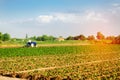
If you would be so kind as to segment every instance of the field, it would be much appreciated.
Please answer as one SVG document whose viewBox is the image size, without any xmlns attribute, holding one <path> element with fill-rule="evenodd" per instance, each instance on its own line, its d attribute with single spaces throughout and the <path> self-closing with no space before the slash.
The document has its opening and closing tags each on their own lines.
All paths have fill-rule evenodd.
<svg viewBox="0 0 120 80">
<path fill-rule="evenodd" d="M 75 80 L 81 79 L 79 80 L 120 80 L 120 45 L 109 45 L 105 44 L 107 45 L 78 45 L 54 46 L 43 46 L 35 48 L 0 48 L 0 75 L 5 76 L 14 77 L 23 78 L 31 80 L 38 80 L 36 79 L 43 80 L 62 80 L 60 79 L 68 80 L 72 79 Z"/>
</svg>

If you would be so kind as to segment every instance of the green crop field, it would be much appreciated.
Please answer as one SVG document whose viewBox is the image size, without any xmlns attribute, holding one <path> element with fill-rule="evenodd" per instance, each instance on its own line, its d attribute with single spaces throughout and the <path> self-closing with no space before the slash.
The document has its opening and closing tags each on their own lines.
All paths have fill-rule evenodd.
<svg viewBox="0 0 120 80">
<path fill-rule="evenodd" d="M 0 48 L 0 75 L 13 77 L 24 78 L 34 80 L 54 80 L 69 79 L 78 80 L 76 79 L 85 80 L 119 80 L 120 78 L 120 45 L 76 45 L 72 46 L 68 45 L 70 46 L 43 46 L 35 48 Z"/>
</svg>

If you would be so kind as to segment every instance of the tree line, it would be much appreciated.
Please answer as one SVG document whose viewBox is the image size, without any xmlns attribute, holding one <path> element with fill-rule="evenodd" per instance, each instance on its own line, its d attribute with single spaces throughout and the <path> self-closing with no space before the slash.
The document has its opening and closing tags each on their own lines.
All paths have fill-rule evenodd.
<svg viewBox="0 0 120 80">
<path fill-rule="evenodd" d="M 63 39 L 68 40 L 83 40 L 96 41 L 110 40 L 111 40 L 111 43 L 114 44 L 120 44 L 120 35 L 116 36 L 109 36 L 105 37 L 104 34 L 100 33 L 102 32 L 97 32 L 97 36 L 91 35 L 87 36 L 87 37 L 82 34 L 75 36 L 69 36 L 66 38 Z M 28 39 L 39 41 L 54 41 L 58 39 L 58 38 L 54 37 L 55 36 L 51 36 L 45 35 L 39 36 L 35 37 L 37 36 L 29 37 L 28 37 L 27 33 L 25 39 L 25 40 Z M 17 40 L 21 40 L 16 38 L 11 38 L 10 34 L 6 33 L 2 34 L 4 33 L 0 32 L 0 41 L 4 41 L 2 42 L 12 40 L 16 39 Z M 59 38 L 62 38 L 64 37 L 60 36 Z"/>
</svg>

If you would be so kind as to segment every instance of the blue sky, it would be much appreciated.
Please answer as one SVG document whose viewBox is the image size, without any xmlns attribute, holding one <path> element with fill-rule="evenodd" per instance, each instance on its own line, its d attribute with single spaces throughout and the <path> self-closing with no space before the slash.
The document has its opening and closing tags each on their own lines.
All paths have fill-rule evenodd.
<svg viewBox="0 0 120 80">
<path fill-rule="evenodd" d="M 27 33 L 29 37 L 30 36 L 39 36 L 44 34 L 51 35 L 58 37 L 61 36 L 66 37 L 71 35 L 72 36 L 83 34 L 86 36 L 91 35 L 97 35 L 95 34 L 99 31 L 106 35 L 106 36 L 110 35 L 114 35 L 116 36 L 120 34 L 120 22 L 119 24 L 120 18 L 120 1 L 118 0 L 0 0 L 0 32 L 5 33 L 10 33 L 12 37 L 22 37 L 24 38 Z"/>
</svg>

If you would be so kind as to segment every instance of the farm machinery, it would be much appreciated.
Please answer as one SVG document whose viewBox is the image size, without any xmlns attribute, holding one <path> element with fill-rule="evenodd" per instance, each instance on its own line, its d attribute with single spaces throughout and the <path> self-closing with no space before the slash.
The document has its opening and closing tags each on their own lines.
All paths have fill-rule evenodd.
<svg viewBox="0 0 120 80">
<path fill-rule="evenodd" d="M 37 47 L 37 43 L 30 40 L 26 43 L 25 47 Z"/>
</svg>

